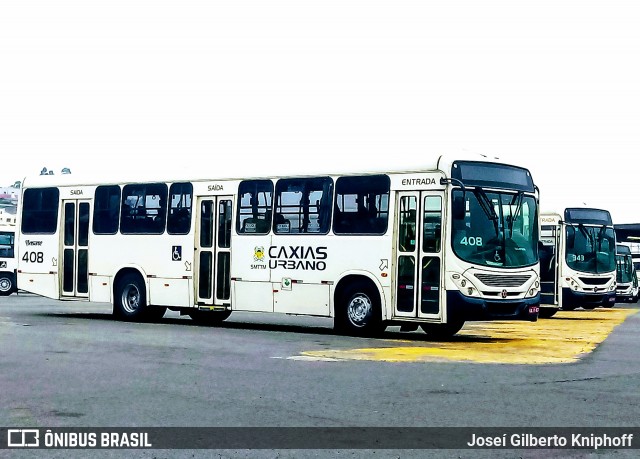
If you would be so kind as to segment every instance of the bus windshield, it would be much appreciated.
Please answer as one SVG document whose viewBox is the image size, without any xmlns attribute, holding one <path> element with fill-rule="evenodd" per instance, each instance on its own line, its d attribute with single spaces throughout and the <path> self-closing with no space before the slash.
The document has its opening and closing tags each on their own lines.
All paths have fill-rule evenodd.
<svg viewBox="0 0 640 459">
<path fill-rule="evenodd" d="M 616 270 L 615 251 L 615 237 L 614 228 L 605 226 L 590 226 L 581 224 L 568 224 L 566 231 L 567 246 L 566 255 L 566 261 L 568 266 L 572 269 L 586 273 L 604 273 Z"/>
<path fill-rule="evenodd" d="M 617 279 L 616 279 L 618 283 L 630 283 L 633 281 L 634 273 L 634 267 L 632 261 L 631 255 L 616 255 L 617 275 Z"/>
<path fill-rule="evenodd" d="M 461 213 L 453 216 L 452 246 L 455 254 L 461 259 L 478 265 L 514 268 L 532 265 L 538 262 L 538 245 L 537 204 L 535 198 L 522 192 L 508 192 L 486 191 L 479 187 L 464 192 L 459 189 L 454 190 L 452 197 L 456 206 L 464 205 L 464 217 Z"/>
</svg>

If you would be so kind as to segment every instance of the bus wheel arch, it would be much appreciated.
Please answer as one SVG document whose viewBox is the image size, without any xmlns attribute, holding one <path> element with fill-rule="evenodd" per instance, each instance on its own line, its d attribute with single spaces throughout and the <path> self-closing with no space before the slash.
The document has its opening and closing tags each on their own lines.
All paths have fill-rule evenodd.
<svg viewBox="0 0 640 459">
<path fill-rule="evenodd" d="M 339 281 L 334 294 L 335 301 L 334 328 L 340 332 L 358 336 L 375 336 L 385 329 L 382 312 L 382 294 L 374 281 L 363 275 L 349 275 Z"/>
<path fill-rule="evenodd" d="M 151 320 L 160 319 L 164 314 L 167 308 L 161 307 L 149 307 L 147 300 L 147 292 L 146 283 L 141 272 L 133 268 L 126 268 L 118 272 L 114 280 L 113 303 L 113 314 L 117 317 L 123 320 L 135 321 L 140 320 Z"/>
</svg>

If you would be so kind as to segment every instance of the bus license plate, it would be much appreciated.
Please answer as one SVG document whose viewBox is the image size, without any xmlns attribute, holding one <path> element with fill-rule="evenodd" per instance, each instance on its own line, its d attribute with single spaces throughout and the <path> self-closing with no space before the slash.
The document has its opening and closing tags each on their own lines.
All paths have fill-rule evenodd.
<svg viewBox="0 0 640 459">
<path fill-rule="evenodd" d="M 529 313 L 531 314 L 535 314 L 539 313 L 539 307 L 537 306 L 529 306 Z"/>
</svg>

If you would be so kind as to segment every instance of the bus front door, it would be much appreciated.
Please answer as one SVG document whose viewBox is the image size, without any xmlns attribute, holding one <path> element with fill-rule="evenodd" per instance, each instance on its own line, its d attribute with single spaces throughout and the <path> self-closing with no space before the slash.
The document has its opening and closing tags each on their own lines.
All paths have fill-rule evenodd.
<svg viewBox="0 0 640 459">
<path fill-rule="evenodd" d="M 61 234 L 62 238 L 62 262 L 59 268 L 61 283 L 61 297 L 67 297 L 88 298 L 88 243 L 90 212 L 90 202 L 82 200 L 63 200 L 63 226 Z"/>
<path fill-rule="evenodd" d="M 442 306 L 444 302 L 442 296 L 443 292 L 442 265 L 442 213 L 443 193 L 435 191 L 424 192 L 403 192 L 398 194 L 396 209 L 396 224 L 397 232 L 395 264 L 395 299 L 394 316 L 401 318 L 426 318 L 443 320 Z"/>
<path fill-rule="evenodd" d="M 560 302 L 558 285 L 559 281 L 559 258 L 556 254 L 560 253 L 559 247 L 560 239 L 560 227 L 556 225 L 543 225 L 541 231 L 539 250 L 540 260 L 541 298 L 541 305 L 560 306 Z"/>
<path fill-rule="evenodd" d="M 196 234 L 196 277 L 195 282 L 198 306 L 209 306 L 213 309 L 225 309 L 230 303 L 231 236 L 233 217 L 233 198 L 229 196 L 216 196 L 198 199 L 198 230 Z"/>
</svg>

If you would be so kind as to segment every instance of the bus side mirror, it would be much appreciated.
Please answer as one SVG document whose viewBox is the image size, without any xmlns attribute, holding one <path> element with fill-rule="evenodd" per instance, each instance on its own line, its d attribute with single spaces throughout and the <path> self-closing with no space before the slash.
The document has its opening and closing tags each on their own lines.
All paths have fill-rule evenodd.
<svg viewBox="0 0 640 459">
<path fill-rule="evenodd" d="M 465 202 L 463 196 L 454 196 L 452 204 L 452 218 L 455 220 L 464 220 L 465 216 Z"/>
</svg>

